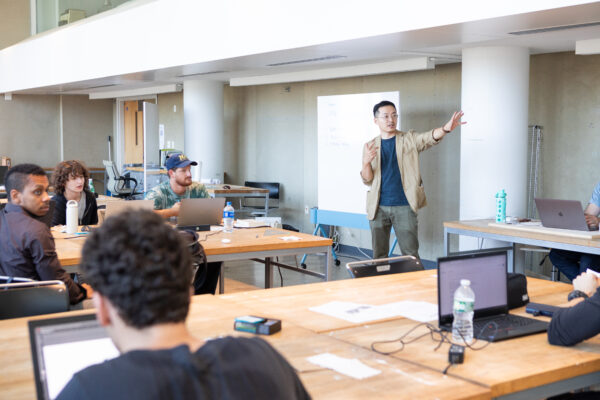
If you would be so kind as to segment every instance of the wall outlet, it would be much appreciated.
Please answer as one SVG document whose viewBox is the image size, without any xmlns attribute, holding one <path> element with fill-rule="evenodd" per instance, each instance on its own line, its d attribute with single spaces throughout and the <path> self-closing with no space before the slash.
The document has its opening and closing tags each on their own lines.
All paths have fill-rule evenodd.
<svg viewBox="0 0 600 400">
<path fill-rule="evenodd" d="M 305 207 L 304 211 L 307 216 L 309 213 L 309 206 L 307 205 L 305 205 Z"/>
</svg>

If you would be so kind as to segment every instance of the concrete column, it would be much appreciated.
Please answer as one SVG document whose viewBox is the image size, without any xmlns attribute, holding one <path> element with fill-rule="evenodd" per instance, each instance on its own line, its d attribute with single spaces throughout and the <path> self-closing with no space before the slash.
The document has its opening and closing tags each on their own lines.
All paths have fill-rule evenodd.
<svg viewBox="0 0 600 400">
<path fill-rule="evenodd" d="M 461 130 L 460 199 L 460 220 L 491 218 L 495 217 L 495 193 L 502 189 L 507 191 L 507 216 L 526 216 L 527 175 L 527 144 L 529 77 L 529 49 L 520 47 L 480 47 L 463 50 L 462 61 L 462 105 L 467 123 Z M 461 238 L 460 245 L 461 250 L 473 249 L 478 246 L 477 241 L 470 238 Z M 483 247 L 490 247 L 490 243 L 486 242 Z"/>
<path fill-rule="evenodd" d="M 186 155 L 191 159 L 201 163 L 201 168 L 192 168 L 193 179 L 198 181 L 202 178 L 207 179 L 219 179 L 223 183 L 224 173 L 224 86 L 222 82 L 212 81 L 190 80 L 184 82 L 183 98 L 184 118 L 184 143 Z"/>
</svg>

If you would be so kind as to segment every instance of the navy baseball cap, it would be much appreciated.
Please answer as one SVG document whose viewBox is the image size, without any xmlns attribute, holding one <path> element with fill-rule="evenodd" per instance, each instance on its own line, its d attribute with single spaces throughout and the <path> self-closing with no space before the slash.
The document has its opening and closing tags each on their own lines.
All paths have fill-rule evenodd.
<svg viewBox="0 0 600 400">
<path fill-rule="evenodd" d="M 199 164 L 195 161 L 191 161 L 182 153 L 174 153 L 167 158 L 166 163 L 166 168 L 169 170 L 177 168 L 181 168 L 186 167 L 189 165 L 195 166 Z"/>
</svg>

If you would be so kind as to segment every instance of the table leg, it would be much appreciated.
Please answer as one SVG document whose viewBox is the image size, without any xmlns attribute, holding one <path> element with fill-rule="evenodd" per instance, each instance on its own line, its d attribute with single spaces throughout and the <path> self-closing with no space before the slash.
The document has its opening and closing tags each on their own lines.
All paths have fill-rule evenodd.
<svg viewBox="0 0 600 400">
<path fill-rule="evenodd" d="M 223 294 L 224 292 L 224 262 L 221 262 L 220 270 L 219 275 L 219 294 Z"/>
<path fill-rule="evenodd" d="M 325 273 L 325 281 L 329 281 L 332 277 L 332 267 L 333 263 L 332 252 L 332 248 L 331 246 L 327 246 L 326 262 Z"/>
<path fill-rule="evenodd" d="M 448 228 L 444 227 L 444 256 L 448 256 L 450 252 L 450 240 L 449 236 L 450 234 L 447 229 Z"/>
<path fill-rule="evenodd" d="M 265 261 L 265 288 L 271 288 L 272 286 L 272 274 L 273 272 L 271 262 L 271 258 L 266 256 Z"/>
<path fill-rule="evenodd" d="M 265 217 L 268 217 L 269 203 L 269 194 L 271 193 L 266 193 L 265 196 Z"/>
</svg>

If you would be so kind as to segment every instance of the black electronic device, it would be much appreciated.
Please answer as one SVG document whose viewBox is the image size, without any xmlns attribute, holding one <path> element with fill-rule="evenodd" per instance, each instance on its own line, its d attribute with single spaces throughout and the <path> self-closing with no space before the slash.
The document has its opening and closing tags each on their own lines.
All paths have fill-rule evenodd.
<svg viewBox="0 0 600 400">
<path fill-rule="evenodd" d="M 281 320 L 275 319 L 269 319 L 261 317 L 251 316 L 243 316 L 235 318 L 234 325 L 234 330 L 258 334 L 266 335 L 270 335 L 280 331 L 281 329 Z"/>
<path fill-rule="evenodd" d="M 528 303 L 526 306 L 526 312 L 534 315 L 535 316 L 543 316 L 552 317 L 554 312 L 560 309 L 560 307 L 537 303 Z"/>
<path fill-rule="evenodd" d="M 449 350 L 449 362 L 452 364 L 460 364 L 464 362 L 464 359 L 465 347 L 460 345 L 454 344 L 452 344 Z"/>
</svg>

